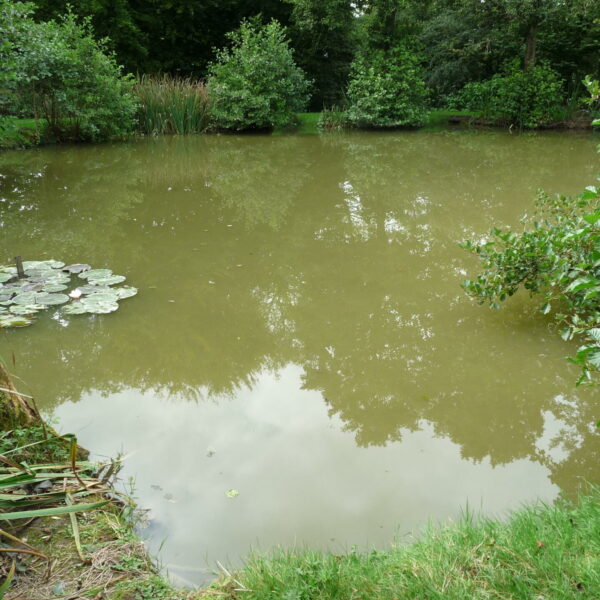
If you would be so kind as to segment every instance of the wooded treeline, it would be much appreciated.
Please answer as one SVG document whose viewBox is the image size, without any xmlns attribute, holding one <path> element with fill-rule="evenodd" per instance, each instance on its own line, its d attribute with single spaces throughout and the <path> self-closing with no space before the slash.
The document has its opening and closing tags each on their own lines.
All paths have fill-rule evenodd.
<svg viewBox="0 0 600 600">
<path fill-rule="evenodd" d="M 227 45 L 226 33 L 238 28 L 242 20 L 255 18 L 265 23 L 274 18 L 287 28 L 296 62 L 313 82 L 311 108 L 316 110 L 343 103 L 351 63 L 362 48 L 377 49 L 386 52 L 400 44 L 409 46 L 420 56 L 432 104 L 444 106 L 448 97 L 470 82 L 484 81 L 517 65 L 527 70 L 537 62 L 546 62 L 565 81 L 567 98 L 582 93 L 581 81 L 585 75 L 600 78 L 600 2 L 595 0 L 362 0 L 144 0 L 81 0 L 72 7 L 79 17 L 90 16 L 96 36 L 106 37 L 120 64 L 133 74 L 164 73 L 204 77 L 217 49 Z M 43 21 L 59 17 L 67 11 L 68 0 L 34 0 L 36 20 Z"/>
</svg>

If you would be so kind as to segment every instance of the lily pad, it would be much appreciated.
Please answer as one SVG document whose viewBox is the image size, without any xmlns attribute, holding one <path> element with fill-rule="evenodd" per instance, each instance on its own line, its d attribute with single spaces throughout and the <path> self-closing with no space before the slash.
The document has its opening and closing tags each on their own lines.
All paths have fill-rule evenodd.
<svg viewBox="0 0 600 600">
<path fill-rule="evenodd" d="M 66 263 L 50 259 L 49 260 L 39 261 L 23 261 L 23 267 L 25 270 L 30 269 L 60 269 L 64 267 Z"/>
<path fill-rule="evenodd" d="M 42 282 L 32 283 L 28 282 L 30 283 L 26 283 L 21 286 L 21 290 L 24 292 L 37 292 L 41 291 L 44 287 L 44 283 Z"/>
<path fill-rule="evenodd" d="M 58 293 L 41 293 L 36 296 L 35 302 L 38 304 L 42 304 L 48 306 L 63 304 L 69 301 L 69 297 L 67 295 Z"/>
<path fill-rule="evenodd" d="M 37 303 L 36 298 L 38 293 L 33 291 L 24 292 L 18 293 L 12 299 L 12 304 L 25 305 L 32 305 Z"/>
<path fill-rule="evenodd" d="M 129 298 L 136 295 L 138 292 L 137 288 L 130 286 L 121 286 L 123 287 L 113 288 L 117 294 L 119 300 Z"/>
<path fill-rule="evenodd" d="M 25 316 L 32 315 L 36 314 L 39 310 L 46 308 L 45 306 L 37 305 L 12 305 L 9 310 L 14 315 Z"/>
<path fill-rule="evenodd" d="M 9 281 L 14 275 L 10 273 L 2 272 L 0 272 L 0 283 L 3 283 Z"/>
<path fill-rule="evenodd" d="M 63 267 L 62 270 L 69 273 L 74 274 L 79 274 L 85 271 L 91 270 L 91 266 L 87 264 L 83 264 L 77 263 L 78 264 L 73 264 Z"/>
<path fill-rule="evenodd" d="M 90 304 L 86 303 L 84 304 L 86 307 L 88 312 L 92 314 L 108 314 L 116 311 L 119 307 L 117 302 L 99 302 L 97 303 Z"/>
<path fill-rule="evenodd" d="M 90 278 L 95 279 L 112 276 L 112 270 L 108 269 L 91 269 L 93 270 L 86 271 L 79 274 L 78 276 L 83 279 L 88 279 Z"/>
<path fill-rule="evenodd" d="M 81 301 L 86 304 L 96 304 L 105 302 L 109 302 L 113 303 L 118 301 L 119 297 L 117 291 L 110 288 L 104 291 L 100 291 L 86 296 Z"/>
<path fill-rule="evenodd" d="M 109 286 L 102 286 L 90 284 L 86 284 L 77 288 L 81 291 L 83 295 L 86 295 L 104 291 L 107 291 L 111 289 Z"/>
<path fill-rule="evenodd" d="M 119 275 L 112 275 L 107 277 L 97 278 L 89 278 L 88 282 L 95 285 L 108 286 L 116 284 L 121 283 L 127 279 L 123 276 Z"/>
<path fill-rule="evenodd" d="M 41 287 L 44 292 L 51 293 L 61 292 L 67 289 L 68 287 L 67 285 L 60 283 L 49 283 L 42 286 Z"/>
<path fill-rule="evenodd" d="M 26 316 L 22 316 L 10 314 L 6 314 L 4 315 L 0 315 L 0 328 L 17 327 L 24 327 L 30 325 L 33 321 L 32 319 Z"/>
<path fill-rule="evenodd" d="M 79 302 L 73 302 L 64 307 L 63 312 L 65 314 L 73 315 L 80 314 L 86 314 L 89 312 L 87 308 L 83 303 Z"/>
</svg>

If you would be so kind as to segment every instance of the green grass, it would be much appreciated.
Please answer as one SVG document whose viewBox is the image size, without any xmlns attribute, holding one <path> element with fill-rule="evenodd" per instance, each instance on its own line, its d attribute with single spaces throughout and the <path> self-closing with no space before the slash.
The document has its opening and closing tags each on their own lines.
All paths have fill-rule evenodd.
<svg viewBox="0 0 600 600">
<path fill-rule="evenodd" d="M 555 506 L 542 505 L 519 510 L 508 523 L 491 520 L 474 521 L 468 517 L 460 523 L 440 529 L 431 529 L 415 544 L 383 551 L 337 555 L 308 551 L 292 552 L 280 551 L 269 557 L 252 556 L 243 570 L 217 588 L 229 599 L 260 600 L 407 600 L 536 599 L 553 600 L 570 599 L 591 600 L 600 598 L 600 488 L 594 488 L 575 505 L 563 501 Z"/>
<path fill-rule="evenodd" d="M 426 128 L 436 127 L 441 127 L 449 125 L 452 119 L 458 117 L 470 117 L 474 119 L 479 117 L 480 115 L 474 112 L 463 110 L 441 109 L 430 110 L 425 126 Z"/>
<path fill-rule="evenodd" d="M 0 149 L 5 149 L 34 146 L 39 144 L 44 140 L 46 128 L 46 124 L 45 120 L 27 119 L 9 118 L 4 126 L 0 127 Z"/>
</svg>

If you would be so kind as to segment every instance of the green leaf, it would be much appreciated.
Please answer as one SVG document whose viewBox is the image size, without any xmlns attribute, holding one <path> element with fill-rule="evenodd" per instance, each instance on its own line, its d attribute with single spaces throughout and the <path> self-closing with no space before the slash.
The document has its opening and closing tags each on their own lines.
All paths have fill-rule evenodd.
<svg viewBox="0 0 600 600">
<path fill-rule="evenodd" d="M 12 564 L 8 572 L 4 581 L 0 586 L 0 599 L 4 598 L 5 593 L 9 588 L 15 575 L 16 565 L 15 561 L 12 561 Z"/>
<path fill-rule="evenodd" d="M 107 505 L 109 501 L 94 502 L 96 503 L 81 504 L 70 506 L 64 506 L 37 510 L 25 511 L 20 511 L 4 513 L 0 513 L 0 520 L 9 520 L 27 518 L 27 519 L 32 518 L 63 515 L 68 513 L 92 510 Z"/>
</svg>

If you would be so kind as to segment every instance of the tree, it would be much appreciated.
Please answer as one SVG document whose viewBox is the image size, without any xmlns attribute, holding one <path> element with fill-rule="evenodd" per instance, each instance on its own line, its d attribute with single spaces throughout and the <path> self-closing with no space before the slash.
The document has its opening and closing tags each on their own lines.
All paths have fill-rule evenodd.
<svg viewBox="0 0 600 600">
<path fill-rule="evenodd" d="M 217 127 L 230 130 L 265 129 L 289 125 L 295 120 L 295 114 L 304 108 L 308 100 L 308 83 L 301 69 L 296 65 L 283 27 L 276 20 L 265 26 L 246 20 L 239 29 L 228 35 L 232 47 L 218 51 L 216 61 L 210 65 L 208 87 L 212 105 L 212 114 Z"/>
<path fill-rule="evenodd" d="M 214 48 L 222 47 L 226 40 L 226 34 L 238 27 L 243 19 L 261 15 L 265 21 L 275 18 L 287 26 L 292 7 L 281 0 L 185 0 L 148 0 L 141 2 L 134 0 L 79 0 L 76 4 L 66 0 L 34 0 L 37 20 L 55 19 L 66 13 L 68 5 L 73 3 L 79 16 L 90 17 L 93 28 L 99 38 L 109 38 L 109 49 L 115 51 L 118 63 L 124 65 L 126 71 L 134 73 L 163 73 L 204 76 L 209 62 L 214 58 Z"/>
<path fill-rule="evenodd" d="M 355 49 L 355 20 L 352 3 L 347 0 L 332 0 L 325 2 L 318 0 L 286 0 L 293 5 L 292 22 L 290 33 L 298 64 L 314 82 L 314 92 L 311 107 L 318 110 L 324 107 L 330 107 L 342 102 Z"/>
</svg>

